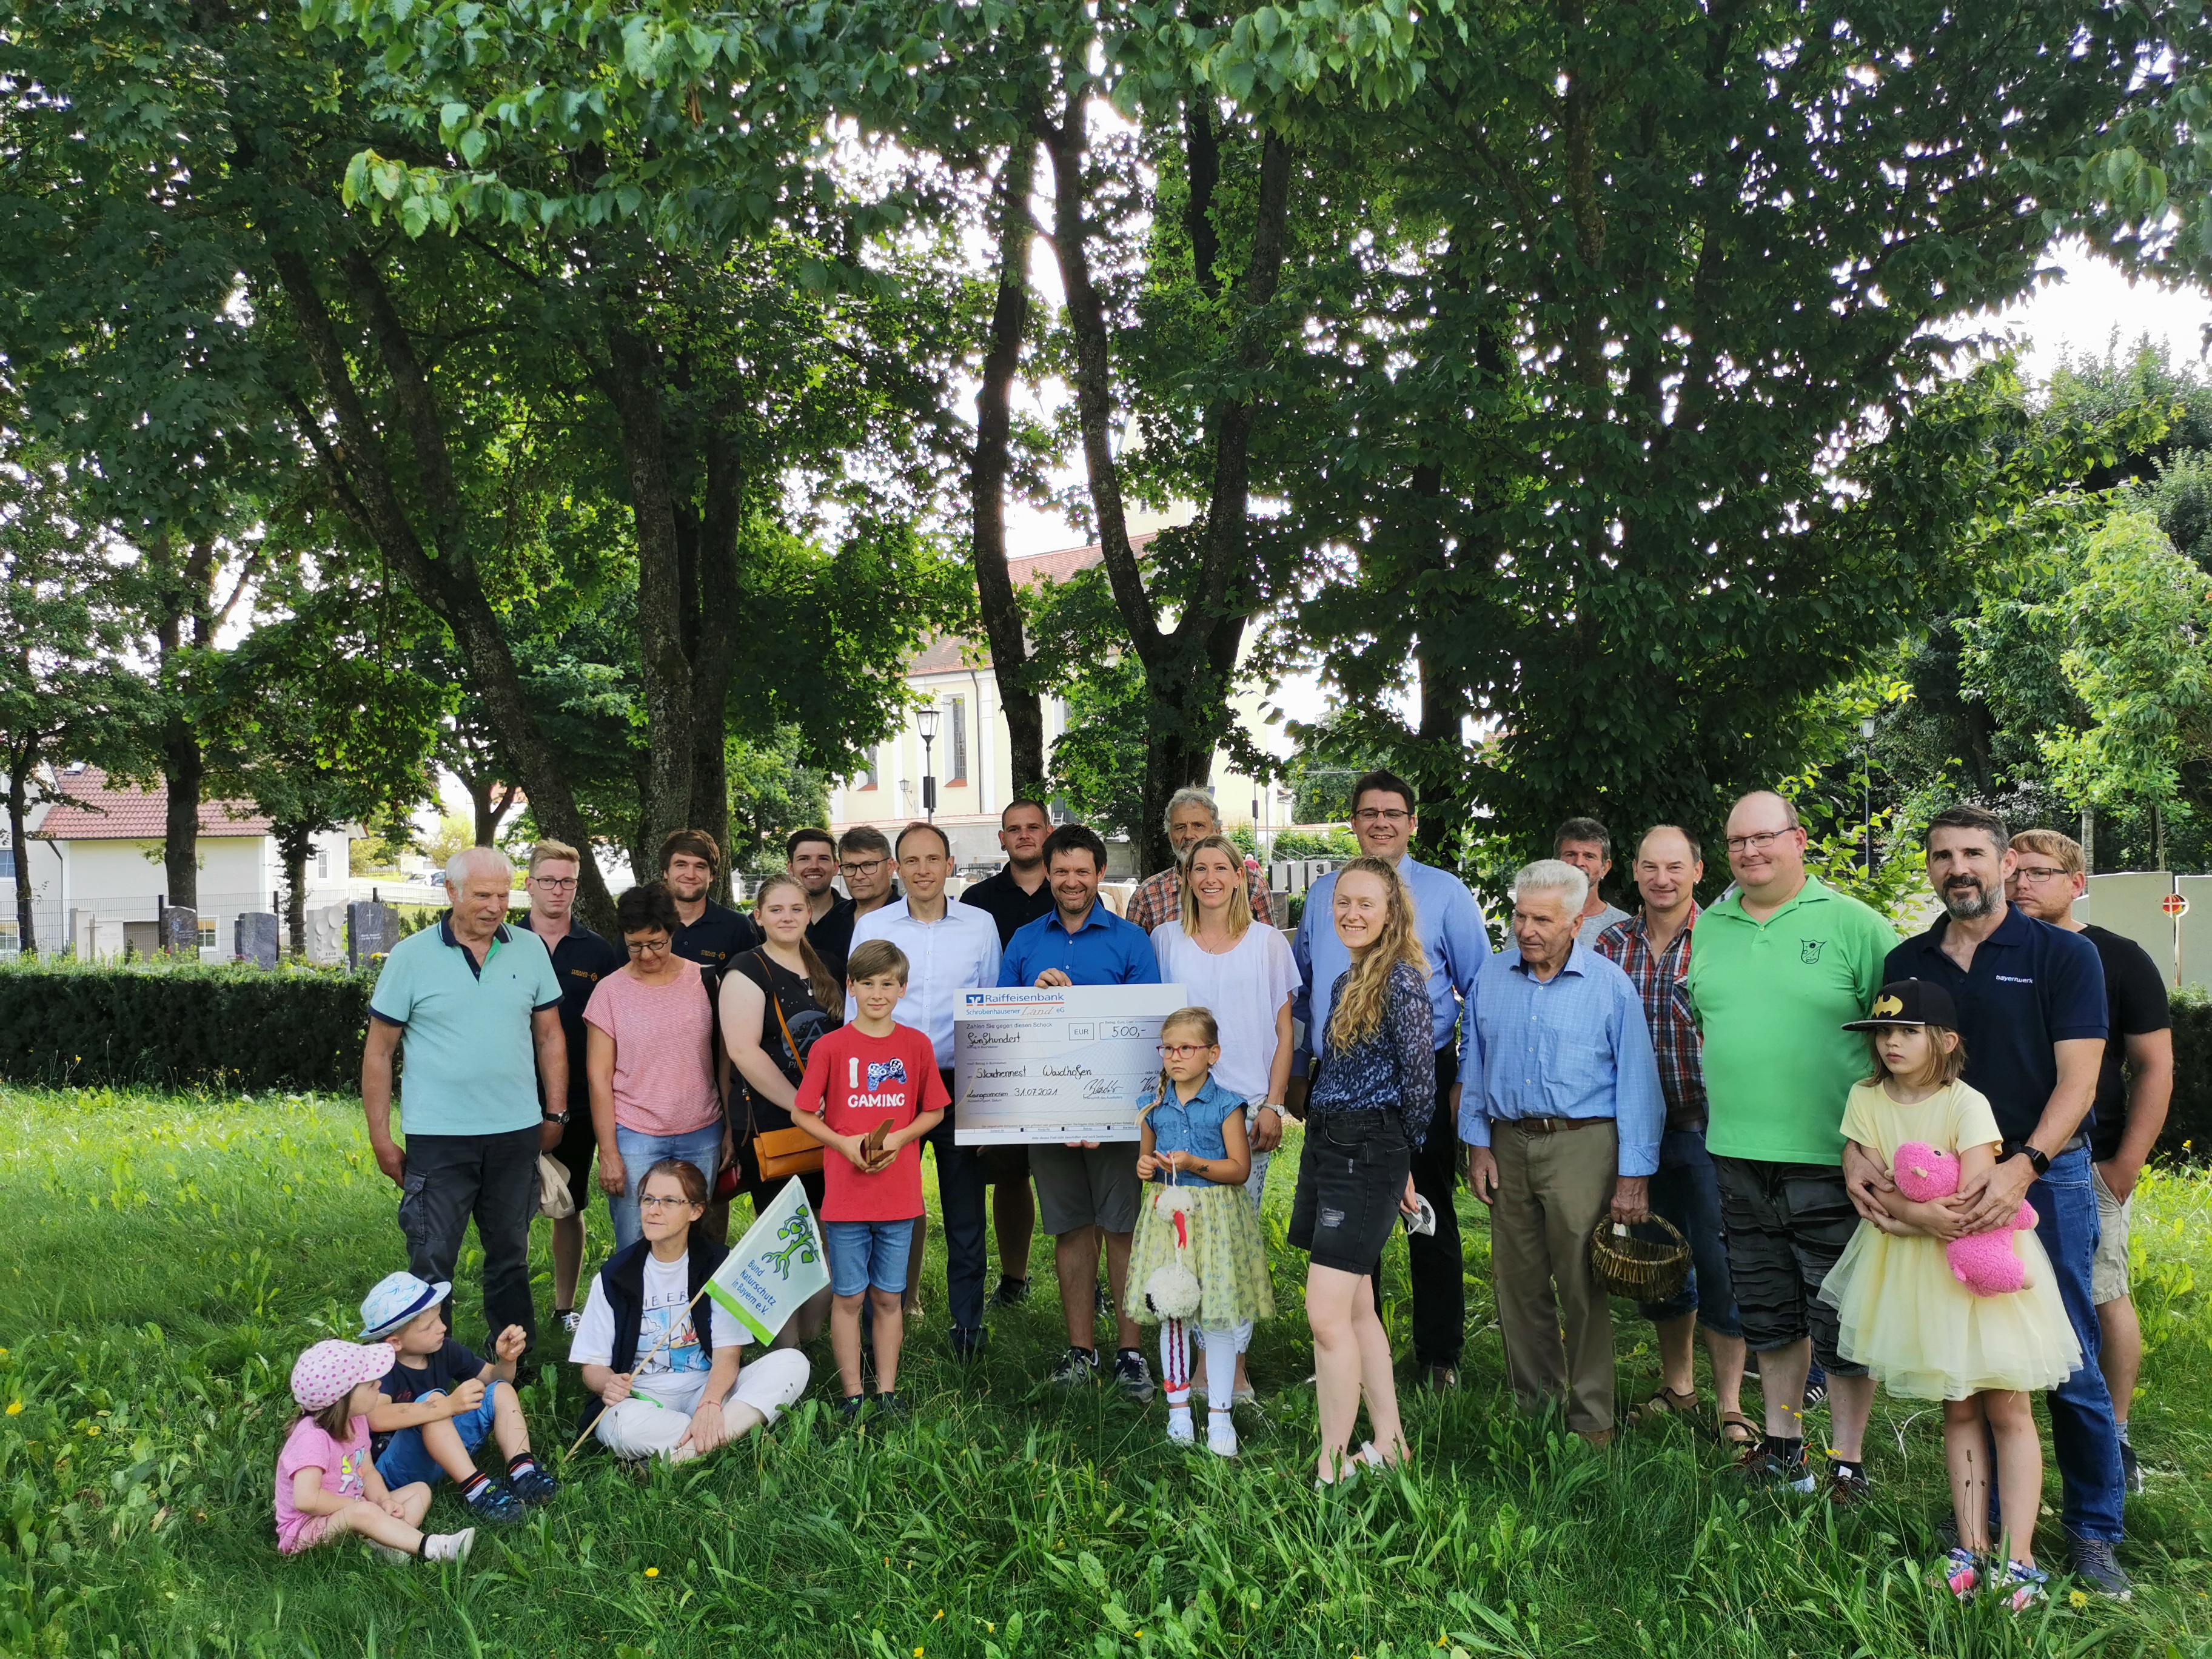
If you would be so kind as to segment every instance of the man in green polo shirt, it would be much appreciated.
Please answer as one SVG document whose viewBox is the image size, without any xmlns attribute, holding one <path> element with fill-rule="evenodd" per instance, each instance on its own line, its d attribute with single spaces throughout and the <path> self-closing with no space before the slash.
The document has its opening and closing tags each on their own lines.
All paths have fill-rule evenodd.
<svg viewBox="0 0 2212 1659">
<path fill-rule="evenodd" d="M 1745 1460 L 1746 1477 L 1808 1492 L 1815 1486 L 1805 1461 L 1802 1419 L 1806 1380 L 1815 1356 L 1827 1372 L 1832 1417 L 1830 1500 L 1846 1505 L 1866 1495 L 1862 1443 L 1874 1396 L 1874 1380 L 1837 1352 L 1838 1312 L 1818 1297 L 1820 1286 L 1856 1229 L 1857 1217 L 1843 1182 L 1840 1122 L 1849 1089 L 1869 1070 L 1864 1042 L 1841 1026 L 1863 1016 L 1882 982 L 1884 962 L 1898 935 L 1875 910 L 1810 878 L 1803 866 L 1807 838 L 1791 804 L 1764 790 L 1740 799 L 1727 819 L 1726 849 L 1738 889 L 1701 917 L 1686 983 L 1701 1030 L 1709 1112 L 1707 1145 L 1716 1167 L 1731 1274 L 1747 1346 L 1757 1355 L 1766 1420 L 1765 1443 Z"/>
<path fill-rule="evenodd" d="M 371 1147 L 380 1167 L 403 1191 L 398 1214 L 414 1275 L 433 1285 L 451 1281 L 471 1214 L 484 1252 L 483 1292 L 488 1333 L 495 1335 L 513 1323 L 535 1334 L 527 1255 L 530 1224 L 538 1209 L 537 1156 L 558 1140 L 562 1125 L 542 1112 L 541 1101 L 566 1102 L 568 1054 L 559 1018 L 562 993 L 547 949 L 528 928 L 506 925 L 513 881 L 507 859 L 491 848 L 477 848 L 457 854 L 447 866 L 447 918 L 400 941 L 386 958 L 372 998 L 362 1070 L 362 1095 Z M 404 1080 L 401 1101 L 405 1149 L 393 1143 L 391 1123 L 394 1055 L 404 1045 Z"/>
</svg>

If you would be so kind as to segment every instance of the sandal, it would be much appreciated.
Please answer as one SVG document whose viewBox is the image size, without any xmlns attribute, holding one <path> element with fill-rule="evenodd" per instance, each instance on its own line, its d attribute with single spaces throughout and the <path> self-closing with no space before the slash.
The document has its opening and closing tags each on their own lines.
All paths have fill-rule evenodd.
<svg viewBox="0 0 2212 1659">
<path fill-rule="evenodd" d="M 1757 1426 L 1740 1411 L 1726 1413 L 1719 1419 L 1717 1436 L 1724 1444 L 1741 1452 L 1747 1452 L 1762 1443 L 1763 1437 Z"/>
<path fill-rule="evenodd" d="M 1692 1416 L 1697 1413 L 1700 1401 L 1694 1389 L 1677 1393 L 1662 1387 L 1627 1414 L 1631 1426 L 1642 1427 L 1673 1416 Z"/>
</svg>

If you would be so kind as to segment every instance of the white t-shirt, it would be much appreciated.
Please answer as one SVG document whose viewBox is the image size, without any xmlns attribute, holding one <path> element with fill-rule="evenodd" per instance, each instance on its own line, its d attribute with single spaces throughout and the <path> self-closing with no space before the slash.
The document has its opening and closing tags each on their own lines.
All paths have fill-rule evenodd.
<svg viewBox="0 0 2212 1659">
<path fill-rule="evenodd" d="M 1162 981 L 1183 985 L 1189 1005 L 1209 1009 L 1218 1025 L 1222 1058 L 1212 1074 L 1219 1085 L 1249 1103 L 1266 1103 L 1275 1053 L 1277 1015 L 1297 988 L 1299 978 L 1290 944 L 1277 928 L 1255 920 L 1232 951 L 1218 955 L 1205 950 L 1184 933 L 1179 921 L 1164 922 L 1151 934 Z"/>
<path fill-rule="evenodd" d="M 699 1405 L 711 1364 L 711 1353 L 701 1346 L 690 1309 L 687 1252 L 672 1262 L 664 1262 L 648 1253 L 643 1271 L 643 1298 L 636 1357 L 641 1361 L 634 1376 L 633 1395 L 689 1415 Z M 594 1274 L 568 1357 L 571 1364 L 611 1365 L 613 1358 L 614 1316 L 599 1275 Z M 744 1341 L 739 1326 L 709 1297 L 702 1304 L 712 1310 L 708 1339 L 713 1347 L 736 1347 Z M 644 1358 L 665 1335 L 669 1341 L 647 1360 Z"/>
</svg>

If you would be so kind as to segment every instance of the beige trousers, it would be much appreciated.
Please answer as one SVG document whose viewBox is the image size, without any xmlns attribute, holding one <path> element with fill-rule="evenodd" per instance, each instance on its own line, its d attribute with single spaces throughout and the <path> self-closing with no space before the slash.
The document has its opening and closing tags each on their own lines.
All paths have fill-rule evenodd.
<svg viewBox="0 0 2212 1659">
<path fill-rule="evenodd" d="M 1591 1273 L 1588 1255 L 1589 1238 L 1610 1206 L 1617 1170 L 1617 1129 L 1609 1123 L 1565 1133 L 1528 1135 L 1506 1123 L 1492 1124 L 1492 1151 L 1498 1170 L 1498 1191 L 1492 1212 L 1493 1281 L 1510 1384 L 1523 1409 L 1538 1412 L 1563 1399 L 1569 1428 L 1589 1433 L 1611 1428 L 1613 1421 L 1614 1367 L 1610 1306 Z"/>
</svg>

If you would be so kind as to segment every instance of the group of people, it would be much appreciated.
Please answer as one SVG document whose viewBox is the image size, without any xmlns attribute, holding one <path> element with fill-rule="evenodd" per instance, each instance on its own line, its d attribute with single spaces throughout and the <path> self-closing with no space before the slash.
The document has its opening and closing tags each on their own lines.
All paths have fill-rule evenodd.
<svg viewBox="0 0 2212 1659">
<path fill-rule="evenodd" d="M 1612 1310 L 1589 1263 L 1593 1234 L 1663 1218 L 1686 1242 L 1692 1266 L 1680 1295 L 1641 1309 L 1656 1328 L 1662 1377 L 1631 1421 L 1702 1413 L 1692 1354 L 1701 1328 L 1713 1376 L 1715 1425 L 1751 1481 L 1811 1492 L 1804 1413 L 1827 1401 L 1826 1495 L 1847 1505 L 1869 1491 L 1863 1442 L 1877 1386 L 1947 1399 L 1964 1585 L 2035 1595 L 2027 1391 L 2048 1388 L 2070 1569 L 2095 1589 L 2124 1595 L 2122 1498 L 2137 1472 L 2125 1425 L 2141 1351 L 2126 1294 L 2126 1201 L 2162 1121 L 2172 1064 L 2162 980 L 2138 946 L 2070 918 L 2085 866 L 2073 842 L 1959 806 L 1930 824 L 1925 857 L 1943 915 L 1914 939 L 1810 874 L 1796 811 L 1777 793 L 1747 794 L 1727 818 L 1728 893 L 1701 911 L 1702 849 L 1680 826 L 1649 830 L 1634 853 L 1635 913 L 1602 898 L 1613 847 L 1602 824 L 1576 817 L 1515 878 L 1500 949 L 1467 886 L 1417 858 L 1414 791 L 1381 771 L 1352 789 L 1357 858 L 1314 885 L 1290 940 L 1203 791 L 1182 791 L 1167 811 L 1176 864 L 1139 884 L 1122 916 L 1102 901 L 1103 842 L 1024 799 L 1001 815 L 1002 870 L 951 897 L 951 847 L 936 826 L 798 831 L 747 918 L 710 899 L 720 851 L 696 830 L 668 837 L 659 878 L 620 896 L 617 948 L 573 920 L 579 854 L 550 841 L 532 849 L 527 924 L 508 923 L 509 866 L 487 848 L 453 860 L 449 916 L 394 948 L 374 993 L 362 1088 L 372 1149 L 397 1185 L 410 1282 L 442 1298 L 471 1217 L 482 1238 L 486 1325 L 520 1353 L 535 1334 L 526 1261 L 544 1152 L 562 1166 L 574 1212 L 554 1223 L 555 1302 L 590 1394 L 586 1428 L 621 1455 L 691 1456 L 772 1419 L 808 1386 L 803 1346 L 830 1325 L 843 1414 L 898 1417 L 897 1352 L 921 1291 L 923 1147 L 936 1158 L 951 1352 L 976 1353 L 988 1304 L 1023 1300 L 1033 1226 L 1051 1233 L 1067 1344 L 1052 1380 L 1155 1394 L 1139 1326 L 1157 1322 L 1171 1437 L 1195 1442 L 1192 1397 L 1208 1399 L 1207 1447 L 1233 1456 L 1252 1322 L 1273 1312 L 1258 1201 L 1287 1115 L 1304 1121 L 1288 1238 L 1305 1255 L 1325 1489 L 1408 1455 L 1375 1285 L 1385 1245 L 1405 1231 L 1418 1386 L 1455 1389 L 1468 1313 L 1456 1194 L 1462 1181 L 1490 1212 L 1492 1279 L 1511 1391 L 1597 1446 L 1616 1433 Z M 961 1146 L 951 1076 L 954 1006 L 978 986 L 1179 984 L 1137 1143 Z M 797 1178 L 823 1220 L 832 1284 L 749 1366 L 721 1310 L 693 1316 L 738 1193 L 762 1203 Z M 1950 1243 L 2009 1228 L 2033 1215 L 2018 1255 L 2036 1286 L 1985 1303 L 1942 1265 Z M 1926 1203 L 1899 1194 L 1899 1147 L 1909 1139 L 1956 1166 L 1956 1193 Z M 616 1246 L 576 1310 L 593 1163 Z M 413 1525 L 422 1505 L 387 1478 L 373 1529 Z M 392 1136 L 392 1057 L 404 1046 L 405 1149 Z M 1757 1374 L 1765 1423 L 1741 1412 L 1746 1371 Z M 495 1504 L 512 1478 L 464 1494 Z"/>
</svg>

